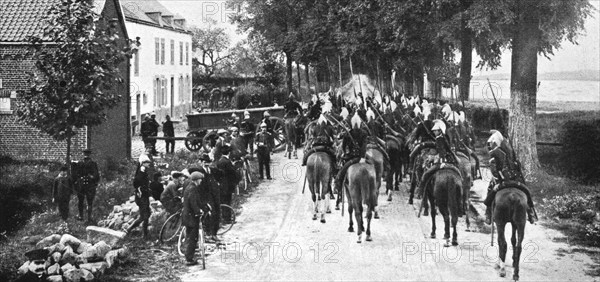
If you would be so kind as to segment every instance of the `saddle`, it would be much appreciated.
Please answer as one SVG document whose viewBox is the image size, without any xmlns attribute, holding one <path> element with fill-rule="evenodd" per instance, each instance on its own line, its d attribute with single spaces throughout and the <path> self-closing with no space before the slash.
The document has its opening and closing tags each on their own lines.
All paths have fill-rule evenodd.
<svg viewBox="0 0 600 282">
<path fill-rule="evenodd" d="M 452 164 L 446 163 L 442 163 L 438 171 L 445 170 L 450 170 L 455 172 L 460 176 L 461 180 L 463 177 L 458 167 Z"/>
<path fill-rule="evenodd" d="M 370 142 L 372 143 L 367 144 L 367 149 L 374 149 L 380 151 L 384 159 L 384 166 L 388 167 L 389 165 L 389 155 L 388 155 L 386 150 L 378 143 L 374 143 Z"/>
<path fill-rule="evenodd" d="M 416 156 L 420 154 L 422 150 L 431 148 L 435 149 L 437 148 L 435 142 L 431 141 L 420 142 L 417 146 L 415 146 L 411 152 L 410 157 L 411 162 L 413 161 Z"/>
<path fill-rule="evenodd" d="M 521 191 L 526 195 L 528 203 L 528 204 L 531 208 L 533 205 L 531 194 L 527 186 L 523 183 L 518 181 L 512 180 L 505 180 L 495 187 L 496 191 L 499 191 L 503 189 L 510 188 L 515 188 Z"/>
<path fill-rule="evenodd" d="M 390 134 L 386 135 L 386 141 L 388 141 L 388 140 L 396 143 L 399 149 L 400 147 L 401 149 L 401 141 L 398 139 L 402 137 L 393 136 L 395 135 L 388 135 Z"/>
</svg>

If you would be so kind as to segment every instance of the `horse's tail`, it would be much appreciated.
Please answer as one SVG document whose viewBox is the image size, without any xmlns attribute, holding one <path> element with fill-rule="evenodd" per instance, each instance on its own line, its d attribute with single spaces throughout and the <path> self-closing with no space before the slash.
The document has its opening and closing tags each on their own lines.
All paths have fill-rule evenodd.
<svg viewBox="0 0 600 282">
<path fill-rule="evenodd" d="M 447 197 L 447 207 L 449 212 L 453 215 L 457 215 L 459 206 L 462 201 L 461 198 L 462 181 L 458 170 L 450 169 L 443 169 L 438 171 L 436 175 L 436 179 L 442 180 L 440 182 L 436 181 L 436 185 L 440 185 L 441 187 L 436 187 L 436 190 L 441 189 L 446 192 L 438 191 L 444 193 L 441 195 Z M 436 200 L 443 200 L 438 196 L 436 196 Z M 444 190 L 442 187 L 446 187 Z"/>
</svg>

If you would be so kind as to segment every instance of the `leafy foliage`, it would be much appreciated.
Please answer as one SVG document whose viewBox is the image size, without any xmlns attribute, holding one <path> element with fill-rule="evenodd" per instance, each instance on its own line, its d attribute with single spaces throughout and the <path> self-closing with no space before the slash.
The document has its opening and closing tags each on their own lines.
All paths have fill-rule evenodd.
<svg viewBox="0 0 600 282">
<path fill-rule="evenodd" d="M 48 134 L 58 141 L 70 138 L 76 134 L 76 128 L 99 125 L 106 119 L 106 110 L 116 105 L 122 100 L 121 93 L 115 92 L 113 86 L 124 81 L 119 72 L 118 65 L 127 59 L 129 48 L 117 34 L 114 25 L 93 11 L 89 1 L 77 0 L 62 0 L 58 5 L 50 8 L 44 22 L 44 33 L 42 37 L 31 38 L 37 60 L 35 64 L 37 71 L 33 75 L 33 85 L 30 90 L 21 94 L 17 109 L 17 113 L 22 120 Z M 42 44 L 51 41 L 52 45 Z"/>
<path fill-rule="evenodd" d="M 227 67 L 230 55 L 226 55 L 224 54 L 230 44 L 230 40 L 229 37 L 223 28 L 215 27 L 216 23 L 216 20 L 211 20 L 205 28 L 192 27 L 192 50 L 198 53 L 198 58 L 194 58 L 193 67 L 205 77 L 210 77 L 220 72 Z"/>
</svg>

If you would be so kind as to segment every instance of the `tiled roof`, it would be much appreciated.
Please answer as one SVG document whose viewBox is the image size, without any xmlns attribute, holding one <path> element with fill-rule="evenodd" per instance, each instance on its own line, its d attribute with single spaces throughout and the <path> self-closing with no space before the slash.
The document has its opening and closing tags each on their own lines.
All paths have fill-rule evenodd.
<svg viewBox="0 0 600 282">
<path fill-rule="evenodd" d="M 174 14 L 156 0 L 120 0 L 126 19 L 127 20 L 131 20 L 168 29 L 172 29 L 187 32 L 187 28 L 174 22 L 170 23 L 163 21 L 157 21 L 146 14 L 148 13 L 155 13 L 160 12 L 162 16 L 172 16 L 173 20 L 178 19 L 185 19 L 178 14 Z"/>
<path fill-rule="evenodd" d="M 42 20 L 45 16 L 49 8 L 53 5 L 60 2 L 62 0 L 0 0 L 0 42 L 28 42 L 30 36 L 42 36 Z M 106 0 L 93 0 L 94 5 L 93 10 L 97 13 L 102 13 Z"/>
<path fill-rule="evenodd" d="M 41 20 L 50 6 L 51 5 L 60 0 L 0 0 L 0 42 L 26 42 L 30 36 L 41 36 Z"/>
</svg>

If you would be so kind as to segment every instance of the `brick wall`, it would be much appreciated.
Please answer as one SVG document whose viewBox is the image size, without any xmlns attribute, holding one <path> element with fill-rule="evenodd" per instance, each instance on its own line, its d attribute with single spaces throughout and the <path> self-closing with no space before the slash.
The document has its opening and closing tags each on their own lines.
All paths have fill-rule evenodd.
<svg viewBox="0 0 600 282">
<path fill-rule="evenodd" d="M 9 156 L 14 159 L 21 160 L 40 159 L 63 162 L 66 155 L 66 142 L 60 142 L 56 141 L 46 134 L 19 121 L 17 116 L 13 114 L 0 114 L 0 155 Z M 71 151 L 73 160 L 81 159 L 83 156 L 80 152 L 86 147 L 87 141 L 87 131 L 84 127 L 72 140 L 72 144 Z"/>
</svg>

